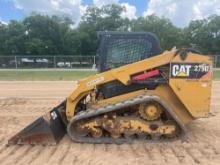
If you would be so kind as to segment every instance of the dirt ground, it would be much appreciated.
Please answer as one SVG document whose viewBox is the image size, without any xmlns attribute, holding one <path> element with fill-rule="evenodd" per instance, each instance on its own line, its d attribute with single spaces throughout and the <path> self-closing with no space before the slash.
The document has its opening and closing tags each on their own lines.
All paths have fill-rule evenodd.
<svg viewBox="0 0 220 165">
<path fill-rule="evenodd" d="M 209 118 L 196 120 L 188 126 L 188 131 L 186 141 L 178 140 L 173 142 L 153 143 L 141 143 L 117 145 L 112 145 L 100 144 L 96 145 L 90 144 L 80 144 L 72 142 L 66 135 L 57 146 L 19 146 L 17 145 L 8 147 L 6 146 L 8 138 L 11 136 L 29 123 L 55 106 L 66 97 L 74 86 L 74 82 L 21 82 L 15 81 L 5 82 L 1 81 L 0 84 L 0 164 L 5 165 L 18 164 L 22 165 L 31 164 L 50 164 L 54 165 L 59 164 L 77 164 L 82 165 L 93 164 L 97 165 L 108 164 L 116 165 L 131 164 L 146 164 L 150 165 L 163 164 L 194 164 L 215 165 L 220 164 L 220 82 L 214 82 L 211 109 L 211 113 Z"/>
</svg>

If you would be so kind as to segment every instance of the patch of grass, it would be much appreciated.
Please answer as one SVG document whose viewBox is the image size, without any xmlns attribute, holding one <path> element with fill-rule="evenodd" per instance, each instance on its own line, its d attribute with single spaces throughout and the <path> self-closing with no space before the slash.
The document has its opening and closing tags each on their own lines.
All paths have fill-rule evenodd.
<svg viewBox="0 0 220 165">
<path fill-rule="evenodd" d="M 67 70 L 69 71 L 62 70 L 58 71 L 54 70 L 48 70 L 43 71 L 37 70 L 38 71 L 28 70 L 17 70 L 19 71 L 13 70 L 7 70 L 5 71 L 1 70 L 0 73 L 0 80 L 7 81 L 17 80 L 20 81 L 54 81 L 65 80 L 69 80 L 73 81 L 74 80 L 78 80 L 87 77 L 96 73 L 95 71 L 91 71 L 85 70 L 79 71 L 73 70 L 75 71 Z M 214 73 L 214 80 L 220 80 L 220 70 L 215 70 Z"/>
<path fill-rule="evenodd" d="M 87 77 L 96 73 L 95 71 L 30 71 L 27 70 L 23 71 L 0 71 L 0 80 L 11 81 L 9 80 L 27 81 L 29 80 L 34 81 L 47 81 L 66 80 L 76 80 L 81 79 Z"/>
<path fill-rule="evenodd" d="M 214 79 L 215 80 L 220 80 L 220 70 L 215 70 L 214 73 L 214 77 L 213 75 Z"/>
</svg>

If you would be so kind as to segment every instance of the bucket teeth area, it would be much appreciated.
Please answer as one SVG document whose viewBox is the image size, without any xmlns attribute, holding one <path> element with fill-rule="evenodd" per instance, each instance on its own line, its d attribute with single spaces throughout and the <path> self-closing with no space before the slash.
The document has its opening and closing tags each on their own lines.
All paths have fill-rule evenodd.
<svg viewBox="0 0 220 165">
<path fill-rule="evenodd" d="M 46 122 L 43 117 L 41 117 L 39 118 L 31 124 L 22 130 L 10 139 L 9 139 L 8 143 L 9 145 L 14 144 L 49 144 L 56 144 L 56 140 L 54 138 L 53 134 L 49 125 L 50 124 Z"/>
<path fill-rule="evenodd" d="M 8 141 L 8 145 L 19 144 L 24 145 L 22 144 L 41 145 L 54 145 L 58 144 L 58 143 L 66 133 L 66 129 L 65 125 L 62 120 L 57 109 L 56 108 L 51 111 L 47 113 L 43 116 L 37 119 L 32 123 L 9 139 Z"/>
</svg>

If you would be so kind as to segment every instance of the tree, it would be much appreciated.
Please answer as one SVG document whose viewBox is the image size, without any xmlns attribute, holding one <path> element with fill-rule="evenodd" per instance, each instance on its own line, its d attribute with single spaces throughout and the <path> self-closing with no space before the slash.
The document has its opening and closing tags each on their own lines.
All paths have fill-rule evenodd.
<svg viewBox="0 0 220 165">
<path fill-rule="evenodd" d="M 181 47 L 182 39 L 181 41 L 182 36 L 181 29 L 178 28 L 173 25 L 170 20 L 162 17 L 162 18 L 159 17 L 155 15 L 151 15 L 144 17 L 140 17 L 137 19 L 132 21 L 132 23 L 131 27 L 132 31 L 143 31 L 155 33 L 158 37 L 161 43 L 161 47 L 168 50 L 174 47 L 174 46 Z"/>
<path fill-rule="evenodd" d="M 24 46 L 25 38 L 25 28 L 23 24 L 21 22 L 15 21 L 12 20 L 9 24 L 8 26 L 5 30 L 5 40 L 3 41 L 4 49 L 4 53 L 7 54 L 17 54 L 15 55 L 23 54 L 23 53 L 25 50 Z"/>
<path fill-rule="evenodd" d="M 192 46 L 200 50 L 202 53 L 207 54 L 219 54 L 220 50 L 219 46 L 220 40 L 220 16 L 213 15 L 205 19 L 199 20 L 195 20 L 190 22 L 189 26 L 187 27 L 183 30 L 185 35 L 184 37 L 184 41 L 188 46 Z"/>
<path fill-rule="evenodd" d="M 3 54 L 5 54 L 5 42 L 7 38 L 6 33 L 7 35 L 7 26 L 3 24 L 0 22 L 0 44 L 1 42 L 0 47 L 0 55 Z"/>
<path fill-rule="evenodd" d="M 79 55 L 81 51 L 80 48 L 81 50 L 81 41 L 80 36 L 78 30 L 74 29 L 68 29 L 70 30 L 66 31 L 63 37 L 63 54 L 68 55 Z"/>
<path fill-rule="evenodd" d="M 212 40 L 209 40 L 210 43 L 212 43 L 211 46 L 211 51 L 210 49 L 209 53 L 214 54 L 219 54 L 220 52 L 220 45 L 219 47 L 220 43 L 220 16 L 214 15 L 212 16 L 210 16 L 209 19 L 208 24 L 208 28 L 211 34 L 210 35 L 212 36 Z"/>
<path fill-rule="evenodd" d="M 26 53 L 30 54 L 31 53 L 32 54 L 33 52 L 42 54 L 50 54 L 50 52 L 53 54 L 58 54 L 63 51 L 62 50 L 62 43 L 61 39 L 62 35 L 60 31 L 60 26 L 58 20 L 58 19 L 59 18 L 40 15 L 31 15 L 31 16 L 24 19 L 23 23 L 26 29 L 26 37 L 27 39 L 25 45 L 27 46 L 26 49 Z M 39 46 L 40 51 L 35 50 L 34 48 L 36 47 Z M 47 43 L 51 43 L 48 46 Z"/>
<path fill-rule="evenodd" d="M 50 16 L 33 13 L 21 21 L 11 20 L 8 25 L 0 24 L 0 55 L 92 55 L 96 54 L 98 44 L 97 31 L 143 31 L 155 33 L 158 37 L 161 43 L 163 50 L 168 50 L 176 46 L 177 48 L 186 47 L 193 47 L 205 54 L 220 54 L 220 49 L 219 45 L 220 41 L 220 16 L 214 15 L 201 20 L 192 20 L 188 26 L 182 29 L 173 25 L 169 19 L 152 15 L 131 20 L 127 18 L 122 18 L 121 16 L 125 9 L 119 5 L 113 4 L 100 7 L 92 6 L 88 7 L 79 24 L 75 25 L 71 18 L 59 16 Z"/>
<path fill-rule="evenodd" d="M 93 6 L 87 8 L 86 12 L 82 18 L 82 20 L 79 25 L 78 30 L 81 43 L 81 54 L 92 55 L 94 55 L 96 52 L 98 44 L 97 36 L 97 32 L 100 31 L 127 31 L 129 28 L 128 23 L 128 19 L 125 19 L 121 17 L 121 13 L 125 10 L 124 8 L 118 5 L 112 4 L 114 5 L 107 5 L 100 8 Z"/>
</svg>

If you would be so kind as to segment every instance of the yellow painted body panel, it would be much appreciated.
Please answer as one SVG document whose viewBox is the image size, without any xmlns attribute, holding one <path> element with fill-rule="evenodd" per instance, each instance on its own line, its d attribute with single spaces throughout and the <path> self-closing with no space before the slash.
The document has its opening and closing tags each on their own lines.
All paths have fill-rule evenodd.
<svg viewBox="0 0 220 165">
<path fill-rule="evenodd" d="M 78 83 L 77 87 L 67 99 L 66 110 L 66 115 L 68 120 L 69 120 L 73 117 L 76 106 L 79 100 L 82 98 L 87 94 L 93 90 L 99 85 L 101 85 L 112 81 L 117 80 L 121 82 L 126 85 L 128 85 L 130 81 L 130 75 L 150 69 L 161 66 L 162 65 L 168 64 L 174 56 L 175 52 L 169 52 L 167 51 L 162 54 L 148 59 L 147 59 L 134 63 L 104 72 L 78 81 Z"/>
<path fill-rule="evenodd" d="M 160 85 L 154 90 L 146 90 L 146 89 L 133 92 L 98 101 L 92 106 L 99 106 L 119 101 L 128 99 L 128 98 L 140 95 L 144 93 L 148 95 L 156 95 L 160 97 L 174 112 L 177 117 L 185 124 L 189 123 L 189 122 L 198 117 L 202 117 L 206 116 L 209 111 L 210 100 L 211 92 L 211 76 L 210 76 L 199 79 L 185 79 L 187 78 L 180 79 L 170 77 L 168 85 Z M 174 62 L 179 63 L 204 63 L 212 66 L 212 61 L 209 56 L 204 56 L 196 54 L 188 53 L 187 59 L 182 60 L 178 54 L 177 56 L 175 51 L 166 51 L 160 55 L 156 56 L 137 62 L 130 64 L 124 66 L 91 76 L 87 78 L 80 80 L 77 87 L 67 99 L 66 112 L 67 119 L 69 122 L 74 115 L 75 109 L 79 101 L 88 94 L 93 92 L 97 88 L 101 85 L 105 84 L 109 82 L 117 80 L 126 85 L 130 85 L 131 75 L 132 75 L 148 70 L 150 70 L 161 66 L 168 65 Z"/>
<path fill-rule="evenodd" d="M 204 117 L 208 115 L 210 108 L 211 93 L 212 75 L 210 71 L 210 75 L 206 77 L 199 79 L 174 79 L 170 78 L 169 83 L 171 87 L 177 96 L 182 102 L 186 107 L 193 117 L 197 118 L 202 117 Z M 187 62 L 190 63 L 205 63 L 210 65 L 211 67 L 212 63 L 212 58 L 208 56 L 197 55 L 190 53 L 187 58 Z M 179 56 L 177 56 L 171 61 L 181 63 L 182 61 Z"/>
</svg>

